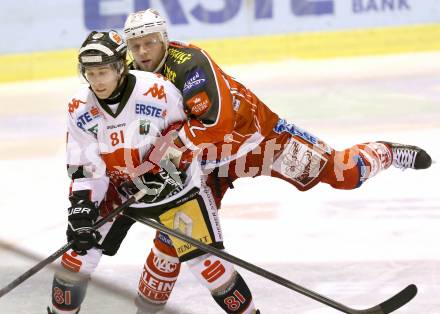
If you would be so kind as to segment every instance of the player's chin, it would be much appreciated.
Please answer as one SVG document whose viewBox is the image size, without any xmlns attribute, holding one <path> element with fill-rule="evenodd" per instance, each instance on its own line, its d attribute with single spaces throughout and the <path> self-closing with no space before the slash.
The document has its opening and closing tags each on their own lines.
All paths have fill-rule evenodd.
<svg viewBox="0 0 440 314">
<path fill-rule="evenodd" d="M 143 71 L 145 71 L 152 72 L 154 69 L 154 65 L 152 61 L 150 60 L 146 61 L 143 61 L 142 63 L 142 67 L 141 67 Z"/>
<path fill-rule="evenodd" d="M 107 91 L 107 90 L 96 90 L 94 91 L 96 96 L 100 99 L 107 99 L 110 95 Z"/>
</svg>

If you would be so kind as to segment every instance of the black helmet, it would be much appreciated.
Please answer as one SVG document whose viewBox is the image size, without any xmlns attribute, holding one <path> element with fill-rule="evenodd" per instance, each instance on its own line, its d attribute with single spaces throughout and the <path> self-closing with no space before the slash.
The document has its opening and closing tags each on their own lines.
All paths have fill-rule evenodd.
<svg viewBox="0 0 440 314">
<path fill-rule="evenodd" d="M 114 63 L 120 61 L 125 62 L 127 51 L 127 47 L 121 36 L 115 30 L 111 30 L 108 32 L 102 32 L 92 31 L 83 43 L 79 51 L 78 60 L 81 68 L 88 66 L 96 66 Z"/>
</svg>

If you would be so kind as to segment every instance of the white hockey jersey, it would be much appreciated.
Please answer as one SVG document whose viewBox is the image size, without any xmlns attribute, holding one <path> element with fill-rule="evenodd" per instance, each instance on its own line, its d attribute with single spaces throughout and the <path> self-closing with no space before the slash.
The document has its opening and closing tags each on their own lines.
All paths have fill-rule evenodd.
<svg viewBox="0 0 440 314">
<path fill-rule="evenodd" d="M 67 160 L 68 170 L 73 179 L 71 187 L 72 191 L 83 190 L 92 190 L 91 201 L 100 203 L 103 199 L 110 181 L 117 187 L 132 176 L 136 176 L 136 168 L 140 166 L 146 153 L 155 142 L 161 131 L 174 122 L 185 120 L 186 116 L 183 109 L 181 93 L 173 84 L 161 76 L 153 73 L 134 71 L 130 71 L 127 77 L 128 81 L 120 102 L 115 113 L 108 105 L 99 101 L 89 87 L 85 86 L 78 91 L 68 105 L 67 134 Z"/>
</svg>

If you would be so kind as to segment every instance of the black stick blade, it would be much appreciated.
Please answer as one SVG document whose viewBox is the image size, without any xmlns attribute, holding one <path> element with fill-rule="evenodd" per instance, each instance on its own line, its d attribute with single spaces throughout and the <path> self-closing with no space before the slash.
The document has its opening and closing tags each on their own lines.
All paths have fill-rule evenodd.
<svg viewBox="0 0 440 314">
<path fill-rule="evenodd" d="M 351 312 L 354 314 L 387 314 L 393 312 L 406 304 L 410 301 L 416 296 L 417 292 L 417 287 L 413 284 L 411 284 L 398 293 L 387 300 L 376 306 L 369 309 L 363 310 L 358 310 Z"/>
<path fill-rule="evenodd" d="M 410 301 L 415 297 L 417 293 L 417 289 L 416 285 L 412 284 L 411 284 L 404 289 L 396 295 L 387 300 L 380 304 L 380 306 L 383 310 L 383 313 L 390 313 L 396 310 L 404 305 Z"/>
</svg>

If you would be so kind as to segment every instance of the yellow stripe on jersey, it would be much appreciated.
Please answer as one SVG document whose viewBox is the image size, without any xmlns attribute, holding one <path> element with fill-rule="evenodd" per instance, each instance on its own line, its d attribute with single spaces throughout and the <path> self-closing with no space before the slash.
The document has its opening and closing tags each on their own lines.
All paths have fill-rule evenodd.
<svg viewBox="0 0 440 314">
<path fill-rule="evenodd" d="M 326 32 L 312 32 L 237 38 L 206 40 L 193 42 L 198 46 L 207 51 L 220 66 L 247 63 L 277 61 L 290 58 L 309 59 L 315 59 L 369 55 L 377 55 L 440 50 L 440 24 L 420 25 Z M 67 49 L 61 51 L 6 55 L 0 55 L 0 83 L 21 80 L 33 80 L 75 75 L 77 63 L 77 49 Z"/>
</svg>

